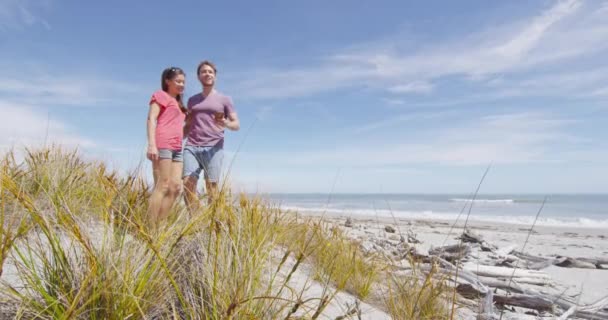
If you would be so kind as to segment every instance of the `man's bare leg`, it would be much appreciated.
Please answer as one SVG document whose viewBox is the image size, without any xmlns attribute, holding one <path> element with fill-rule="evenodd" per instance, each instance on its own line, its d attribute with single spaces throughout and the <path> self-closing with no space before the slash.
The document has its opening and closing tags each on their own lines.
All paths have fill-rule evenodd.
<svg viewBox="0 0 608 320">
<path fill-rule="evenodd" d="M 212 182 L 208 180 L 205 181 L 206 185 L 206 188 L 208 200 L 208 204 L 211 204 L 213 201 L 217 196 L 217 182 Z"/>
<path fill-rule="evenodd" d="M 184 178 L 184 190 L 185 202 L 191 213 L 197 210 L 199 206 L 199 201 L 197 193 L 197 186 L 198 180 L 196 177 L 188 176 Z"/>
</svg>

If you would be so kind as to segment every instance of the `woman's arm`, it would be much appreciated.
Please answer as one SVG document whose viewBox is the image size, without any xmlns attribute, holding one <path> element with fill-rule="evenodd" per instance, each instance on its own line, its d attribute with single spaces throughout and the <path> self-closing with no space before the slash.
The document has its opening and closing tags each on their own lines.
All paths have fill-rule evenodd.
<svg viewBox="0 0 608 320">
<path fill-rule="evenodd" d="M 186 137 L 187 137 L 190 129 L 191 123 L 191 114 L 189 111 L 186 115 L 185 122 L 183 129 L 183 136 Z"/>
<path fill-rule="evenodd" d="M 153 160 L 158 160 L 158 151 L 155 140 L 157 119 L 160 112 L 160 106 L 156 103 L 151 103 L 147 119 L 147 136 L 148 142 L 147 155 L 148 159 Z"/>
</svg>

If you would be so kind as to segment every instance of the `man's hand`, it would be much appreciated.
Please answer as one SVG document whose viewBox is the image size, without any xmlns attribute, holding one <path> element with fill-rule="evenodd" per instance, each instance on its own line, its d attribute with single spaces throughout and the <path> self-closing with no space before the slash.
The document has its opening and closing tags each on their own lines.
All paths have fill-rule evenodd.
<svg viewBox="0 0 608 320">
<path fill-rule="evenodd" d="M 220 130 L 227 128 L 231 130 L 235 131 L 239 130 L 240 126 L 238 118 L 236 114 L 237 113 L 232 113 L 228 114 L 228 117 L 224 117 L 223 113 L 216 113 L 215 120 L 216 125 L 218 126 Z"/>
<path fill-rule="evenodd" d="M 217 126 L 218 126 L 220 130 L 222 130 L 227 127 L 228 127 L 230 121 L 224 118 L 218 119 L 216 117 L 215 122 Z"/>
</svg>

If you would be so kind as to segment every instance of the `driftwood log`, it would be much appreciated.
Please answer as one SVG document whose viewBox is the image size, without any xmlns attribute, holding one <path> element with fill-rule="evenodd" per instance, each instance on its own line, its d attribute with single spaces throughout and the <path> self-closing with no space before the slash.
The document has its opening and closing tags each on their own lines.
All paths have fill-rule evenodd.
<svg viewBox="0 0 608 320">
<path fill-rule="evenodd" d="M 557 308 L 564 310 L 562 317 L 575 316 L 582 319 L 608 319 L 608 296 L 592 304 L 580 305 L 563 295 L 544 294 L 532 289 L 521 287 L 519 280 L 529 278 L 547 281 L 550 277 L 541 271 L 531 270 L 520 270 L 509 268 L 505 268 L 477 265 L 472 264 L 473 268 L 458 268 L 458 278 L 455 279 L 457 268 L 447 260 L 435 257 L 434 261 L 441 267 L 442 274 L 450 276 L 457 284 L 456 289 L 460 296 L 471 299 L 481 299 L 481 312 L 478 319 L 494 319 L 493 303 L 500 305 L 508 305 L 542 311 L 550 311 L 555 312 Z M 496 279 L 491 276 L 496 274 L 502 275 L 525 275 L 534 277 L 524 277 L 511 279 Z M 511 294 L 505 295 L 497 295 L 493 293 L 492 288 L 504 289 Z M 478 266 L 490 276 L 475 275 L 470 269 L 477 270 Z M 422 271 L 429 271 L 431 266 L 423 266 Z"/>
<path fill-rule="evenodd" d="M 530 289 L 526 289 L 518 287 L 522 294 L 500 295 L 492 295 L 492 301 L 500 305 L 507 305 L 521 307 L 541 311 L 554 311 L 556 306 L 563 310 L 567 310 L 560 319 L 566 319 L 568 316 L 573 315 L 582 319 L 592 319 L 590 320 L 608 319 L 608 297 L 603 298 L 592 304 L 586 305 L 579 305 L 560 296 L 548 295 L 543 294 Z M 457 292 L 464 297 L 471 299 L 484 297 L 484 293 L 477 290 L 479 286 L 466 284 L 459 284 L 456 288 Z"/>
<path fill-rule="evenodd" d="M 438 270 L 432 264 L 439 265 L 439 273 L 434 277 L 453 280 L 455 288 L 462 300 L 473 301 L 479 301 L 480 306 L 480 312 L 477 319 L 498 319 L 493 311 L 493 305 L 514 306 L 544 312 L 550 312 L 554 314 L 556 319 L 564 320 L 570 317 L 593 320 L 600 319 L 608 320 L 608 296 L 591 304 L 578 304 L 571 296 L 543 293 L 520 284 L 530 284 L 538 286 L 554 285 L 551 276 L 541 270 L 553 265 L 561 267 L 578 268 L 603 269 L 608 267 L 608 259 L 602 258 L 597 259 L 564 257 L 548 258 L 532 255 L 517 251 L 515 244 L 499 248 L 488 243 L 479 236 L 469 230 L 465 230 L 457 239 L 461 240 L 462 244 L 434 248 L 429 251 L 429 255 L 424 257 L 422 265 L 420 269 L 428 273 L 431 269 Z M 469 261 L 471 249 L 477 247 L 489 254 L 476 257 L 477 262 Z M 457 267 L 461 261 L 467 261 L 461 267 Z"/>
<path fill-rule="evenodd" d="M 471 250 L 470 246 L 466 244 L 455 244 L 457 245 L 452 245 L 441 247 L 433 248 L 429 251 L 429 255 L 439 257 L 453 263 L 460 260 L 470 254 Z"/>
<path fill-rule="evenodd" d="M 552 312 L 555 306 L 552 301 L 544 297 L 540 296 L 520 294 L 514 294 L 510 295 L 494 295 L 493 300 L 496 304 L 501 305 L 508 305 L 530 309 L 540 311 L 540 312 L 547 311 Z"/>
<path fill-rule="evenodd" d="M 573 306 L 557 318 L 556 320 L 565 320 L 570 316 L 574 314 L 576 312 L 577 306 Z"/>
<path fill-rule="evenodd" d="M 461 240 L 466 243 L 475 243 L 480 244 L 484 241 L 481 236 L 475 233 L 474 232 L 467 228 L 457 239 Z"/>
<path fill-rule="evenodd" d="M 602 260 L 597 260 L 585 258 L 558 257 L 554 262 L 554 265 L 561 267 L 570 268 L 596 269 L 606 269 L 601 265 L 604 264 Z"/>
<path fill-rule="evenodd" d="M 516 251 L 511 252 L 513 253 L 507 255 L 504 260 L 500 262 L 500 265 L 517 267 L 527 269 L 539 270 L 554 265 L 561 267 L 570 268 L 597 269 L 607 269 L 602 265 L 608 265 L 608 259 L 596 258 L 598 259 L 584 258 L 576 258 L 559 256 L 553 259 L 550 259 L 531 255 Z M 515 256 L 518 260 L 514 259 Z"/>
<path fill-rule="evenodd" d="M 494 288 L 501 289 L 509 292 L 518 293 L 524 293 L 523 288 L 516 282 L 510 281 L 507 279 L 499 279 L 487 277 L 478 276 L 477 278 L 484 284 L 489 287 Z"/>
<path fill-rule="evenodd" d="M 547 282 L 551 281 L 551 276 L 546 273 L 542 271 L 536 270 L 530 270 L 515 268 L 482 265 L 471 262 L 466 262 L 463 266 L 464 269 L 478 275 L 482 276 L 498 278 L 513 278 L 536 279 L 543 279 Z"/>
<path fill-rule="evenodd" d="M 458 268 L 453 264 L 446 260 L 439 257 L 434 257 L 433 261 L 439 265 L 443 270 L 440 271 L 444 274 L 453 275 L 459 274 L 453 281 L 460 282 L 464 282 L 471 286 L 477 293 L 478 291 L 481 298 L 480 311 L 479 310 L 480 319 L 492 319 L 494 315 L 493 308 L 493 294 L 492 290 L 477 279 L 475 275 L 461 268 Z M 429 273 L 432 268 L 431 266 L 422 266 L 422 270 Z"/>
</svg>

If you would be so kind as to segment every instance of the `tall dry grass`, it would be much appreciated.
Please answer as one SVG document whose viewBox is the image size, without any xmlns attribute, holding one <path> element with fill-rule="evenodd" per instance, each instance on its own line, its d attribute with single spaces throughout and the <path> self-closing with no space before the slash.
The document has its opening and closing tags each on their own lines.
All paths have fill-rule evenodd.
<svg viewBox="0 0 608 320">
<path fill-rule="evenodd" d="M 148 228 L 145 219 L 150 186 L 136 174 L 122 176 L 110 170 L 102 162 L 85 161 L 74 151 L 52 147 L 38 150 L 26 150 L 22 161 L 17 161 L 14 152 L 5 153 L 0 164 L 0 273 L 3 266 L 10 266 L 12 273 L 3 277 L 0 300 L 16 306 L 14 317 L 28 319 L 270 319 L 319 318 L 338 292 L 344 290 L 364 300 L 371 294 L 375 285 L 387 285 L 390 289 L 384 307 L 397 319 L 422 319 L 418 315 L 433 317 L 432 311 L 420 313 L 405 312 L 396 306 L 402 304 L 404 299 L 427 310 L 440 299 L 441 287 L 402 285 L 394 279 L 386 283 L 382 264 L 362 254 L 357 244 L 349 240 L 337 229 L 318 221 L 298 219 L 257 198 L 223 192 L 213 203 L 191 214 L 180 204 L 176 205 L 170 218 L 157 229 Z M 324 289 L 312 298 L 296 280 L 306 273 Z"/>
</svg>

